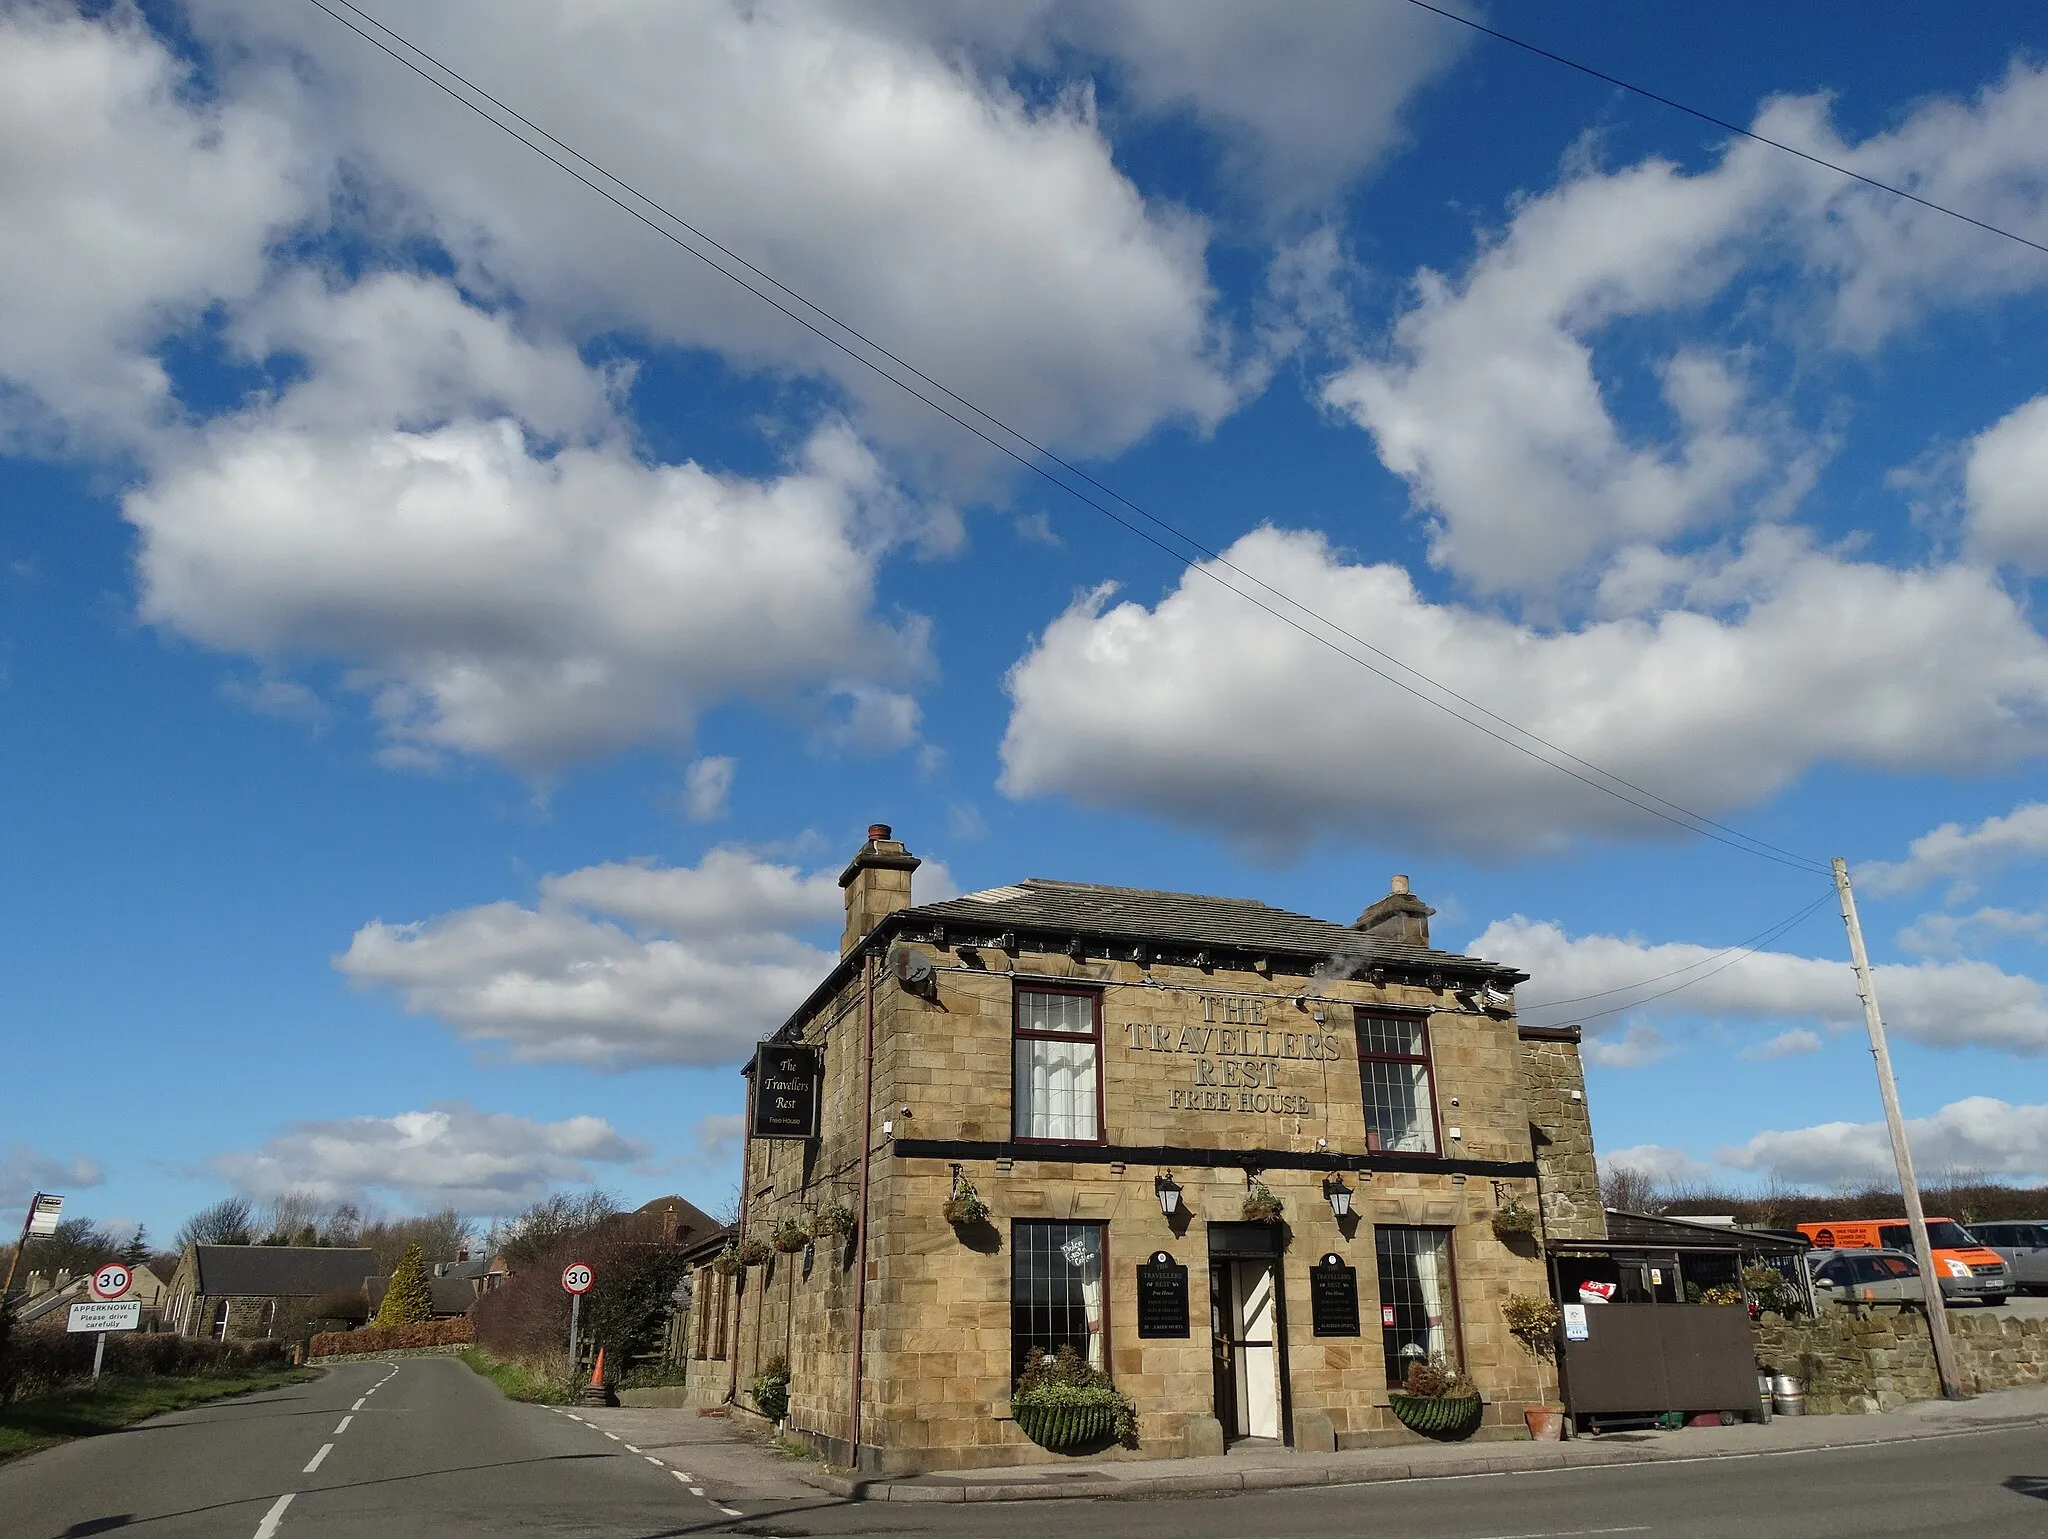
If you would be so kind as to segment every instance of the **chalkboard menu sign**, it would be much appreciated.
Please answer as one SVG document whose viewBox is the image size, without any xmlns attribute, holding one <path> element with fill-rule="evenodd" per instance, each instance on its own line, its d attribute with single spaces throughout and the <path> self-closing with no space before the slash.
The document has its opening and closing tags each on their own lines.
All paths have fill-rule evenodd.
<svg viewBox="0 0 2048 1539">
<path fill-rule="evenodd" d="M 1139 1338 L 1185 1338 L 1190 1337 L 1188 1268 L 1177 1263 L 1169 1253 L 1161 1251 L 1137 1267 L 1138 1332 Z"/>
<path fill-rule="evenodd" d="M 753 1078 L 754 1084 L 752 1137 L 774 1139 L 808 1139 L 818 1136 L 818 1126 L 823 1054 L 817 1048 L 763 1043 L 757 1049 Z"/>
<path fill-rule="evenodd" d="M 1310 1269 L 1310 1289 L 1314 1336 L 1358 1336 L 1361 1332 L 1355 1268 L 1345 1264 L 1337 1254 L 1329 1253 Z"/>
</svg>

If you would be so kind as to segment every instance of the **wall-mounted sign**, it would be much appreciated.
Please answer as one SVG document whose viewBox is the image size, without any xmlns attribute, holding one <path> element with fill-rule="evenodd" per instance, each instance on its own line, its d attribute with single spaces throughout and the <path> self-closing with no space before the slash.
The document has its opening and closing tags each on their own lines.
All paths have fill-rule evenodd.
<svg viewBox="0 0 2048 1539">
<path fill-rule="evenodd" d="M 1186 1338 L 1190 1336 L 1188 1268 L 1177 1263 L 1169 1253 L 1160 1250 L 1137 1267 L 1138 1334 L 1141 1338 Z"/>
<path fill-rule="evenodd" d="M 1356 1271 L 1334 1253 L 1328 1253 L 1309 1271 L 1313 1330 L 1315 1336 L 1357 1336 L 1361 1333 Z"/>
<path fill-rule="evenodd" d="M 1584 1341 L 1589 1339 L 1588 1309 L 1582 1304 L 1566 1304 L 1562 1306 L 1564 1334 L 1567 1341 Z"/>
<path fill-rule="evenodd" d="M 770 1139 L 810 1139 L 818 1136 L 823 1053 L 815 1047 L 762 1043 L 757 1049 L 753 1078 L 752 1137 Z"/>
<path fill-rule="evenodd" d="M 1396 1325 L 1396 1312 L 1393 1305 L 1382 1305 L 1382 1324 L 1384 1328 L 1393 1329 Z"/>
</svg>

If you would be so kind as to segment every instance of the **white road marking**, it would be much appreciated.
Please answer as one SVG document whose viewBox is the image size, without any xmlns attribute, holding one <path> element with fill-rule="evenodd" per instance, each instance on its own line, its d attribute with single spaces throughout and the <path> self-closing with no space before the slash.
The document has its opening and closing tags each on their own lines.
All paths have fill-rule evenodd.
<svg viewBox="0 0 2048 1539">
<path fill-rule="evenodd" d="M 629 1444 L 624 1444 L 625 1451 L 639 1454 L 643 1451 L 636 1446 Z"/>
<path fill-rule="evenodd" d="M 568 1415 L 571 1420 L 581 1423 L 585 1422 L 585 1419 L 573 1413 L 563 1413 Z"/>
<path fill-rule="evenodd" d="M 328 1454 L 333 1449 L 334 1444 L 330 1442 L 323 1445 L 301 1473 L 308 1474 L 315 1472 Z"/>
<path fill-rule="evenodd" d="M 352 1421 L 354 1415 L 350 1414 L 344 1416 L 336 1428 L 333 1435 L 338 1436 L 345 1432 Z"/>
<path fill-rule="evenodd" d="M 740 1510 L 720 1505 L 719 1510 L 728 1515 L 737 1517 L 744 1515 Z"/>
<path fill-rule="evenodd" d="M 1508 1535 L 1485 1536 L 1485 1539 L 1585 1539 L 1589 1536 L 1596 1536 L 1650 1531 L 1649 1525 L 1621 1527 L 1557 1531 L 1545 1531 Z"/>
<path fill-rule="evenodd" d="M 611 1440 L 618 1441 L 622 1440 L 618 1434 L 606 1431 L 603 1435 Z"/>
<path fill-rule="evenodd" d="M 663 1461 L 656 1456 L 650 1455 L 642 1455 L 649 1462 L 659 1467 L 663 1467 Z"/>
<path fill-rule="evenodd" d="M 686 1472 L 678 1471 L 670 1471 L 680 1482 L 687 1484 L 691 1478 Z"/>
<path fill-rule="evenodd" d="M 296 1493 L 287 1493 L 280 1496 L 268 1510 L 256 1529 L 253 1539 L 272 1539 L 276 1532 L 283 1513 L 292 1501 Z"/>
<path fill-rule="evenodd" d="M 689 1487 L 691 1494 L 701 1497 L 705 1495 L 703 1488 L 693 1485 Z"/>
<path fill-rule="evenodd" d="M 363 1407 L 367 1398 L 367 1393 L 366 1396 L 358 1399 L 351 1407 L 351 1412 L 360 1411 Z"/>
</svg>

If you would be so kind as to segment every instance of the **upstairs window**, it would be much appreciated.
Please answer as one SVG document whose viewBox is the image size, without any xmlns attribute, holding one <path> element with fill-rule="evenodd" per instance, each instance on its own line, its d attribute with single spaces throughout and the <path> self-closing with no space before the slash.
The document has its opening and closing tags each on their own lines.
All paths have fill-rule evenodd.
<svg viewBox="0 0 2048 1539">
<path fill-rule="evenodd" d="M 1369 1015 L 1362 1011 L 1355 1016 L 1368 1150 L 1398 1153 L 1433 1154 L 1438 1150 L 1426 1021 L 1419 1017 Z"/>
<path fill-rule="evenodd" d="M 1100 995 L 1093 991 L 1062 991 L 1030 987 L 1017 989 L 1015 1000 L 1013 1076 L 1013 1131 L 1016 1138 L 1053 1141 L 1100 1142 Z"/>
</svg>

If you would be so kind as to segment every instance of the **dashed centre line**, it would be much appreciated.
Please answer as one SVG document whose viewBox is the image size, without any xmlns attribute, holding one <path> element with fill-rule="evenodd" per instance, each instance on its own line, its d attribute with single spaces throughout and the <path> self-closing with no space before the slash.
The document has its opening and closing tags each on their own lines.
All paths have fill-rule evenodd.
<svg viewBox="0 0 2048 1539">
<path fill-rule="evenodd" d="M 284 1511 L 292 1501 L 296 1493 L 285 1493 L 279 1497 L 267 1511 L 255 1532 L 253 1539 L 273 1539 Z"/>
<path fill-rule="evenodd" d="M 614 1441 L 621 1441 L 618 1434 L 607 1431 L 602 1434 L 607 1438 Z"/>
<path fill-rule="evenodd" d="M 628 1443 L 623 1445 L 626 1451 L 637 1454 L 643 1451 L 636 1446 Z"/>
<path fill-rule="evenodd" d="M 360 1411 L 363 1407 L 367 1398 L 367 1394 L 363 1397 L 359 1398 L 351 1407 L 351 1412 Z"/>
<path fill-rule="evenodd" d="M 344 1416 L 335 1429 L 333 1435 L 338 1436 L 345 1432 L 353 1419 L 353 1414 L 349 1414 Z"/>
<path fill-rule="evenodd" d="M 308 1474 L 314 1473 L 330 1452 L 335 1445 L 330 1442 L 323 1444 L 301 1473 Z"/>
</svg>

